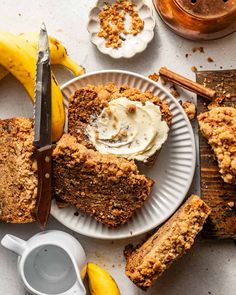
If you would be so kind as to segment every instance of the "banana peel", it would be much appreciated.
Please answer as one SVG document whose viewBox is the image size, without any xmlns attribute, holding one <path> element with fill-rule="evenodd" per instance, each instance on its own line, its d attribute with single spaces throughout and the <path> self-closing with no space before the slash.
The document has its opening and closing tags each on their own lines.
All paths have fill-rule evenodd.
<svg viewBox="0 0 236 295">
<path fill-rule="evenodd" d="M 120 292 L 118 287 L 115 281 L 108 272 L 103 269 L 97 265 L 93 263 L 88 263 L 87 267 L 87 271 L 89 283 L 89 287 L 91 295 L 120 295 Z"/>
<path fill-rule="evenodd" d="M 10 33 L 4 32 L 0 32 L 0 49 L 1 55 L 0 64 L 13 75 L 16 79 L 20 81 L 26 90 L 30 97 L 34 104 L 35 83 L 36 69 L 36 51 L 34 47 L 28 42 L 17 36 Z M 57 81 L 52 73 L 52 138 L 54 142 L 60 139 L 64 131 L 65 117 L 65 111 L 63 101 L 63 96 Z"/>
<path fill-rule="evenodd" d="M 50 52 L 51 64 L 54 65 L 62 65 L 64 66 L 74 73 L 75 77 L 85 73 L 85 69 L 80 65 L 79 65 L 70 58 L 67 53 L 66 49 L 59 40 L 51 36 L 49 36 L 49 42 Z M 38 46 L 38 38 L 39 34 L 34 32 L 29 32 L 27 33 L 22 33 L 18 36 L 23 40 L 29 43 L 33 46 L 35 50 L 35 54 L 36 54 Z M 0 80 L 1 80 L 8 75 L 9 71 L 5 68 L 2 66 L 0 66 Z"/>
</svg>

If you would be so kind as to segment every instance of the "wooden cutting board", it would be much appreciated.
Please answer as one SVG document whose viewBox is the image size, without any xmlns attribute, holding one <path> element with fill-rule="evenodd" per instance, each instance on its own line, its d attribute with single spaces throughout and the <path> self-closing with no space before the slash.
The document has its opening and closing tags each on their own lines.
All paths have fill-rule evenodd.
<svg viewBox="0 0 236 295">
<path fill-rule="evenodd" d="M 236 185 L 232 185 L 224 183 L 218 171 L 218 167 L 212 151 L 206 140 L 199 132 L 200 169 L 200 183 L 202 199 L 212 208 L 212 212 L 203 230 L 203 236 L 210 238 L 220 238 L 218 239 L 232 238 L 236 239 Z M 217 91 L 217 95 L 225 94 L 227 97 L 222 105 L 236 107 L 236 70 L 228 70 L 226 71 L 205 71 L 197 72 L 196 75 L 197 82 Z M 197 105 L 198 113 L 208 111 L 207 107 L 208 101 L 201 97 L 197 97 Z"/>
</svg>

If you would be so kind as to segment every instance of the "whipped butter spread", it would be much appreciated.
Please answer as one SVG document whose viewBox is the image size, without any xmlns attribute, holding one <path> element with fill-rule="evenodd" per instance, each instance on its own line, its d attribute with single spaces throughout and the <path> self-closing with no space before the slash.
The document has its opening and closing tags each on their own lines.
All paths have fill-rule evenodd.
<svg viewBox="0 0 236 295">
<path fill-rule="evenodd" d="M 160 107 L 148 101 L 144 104 L 138 101 L 132 101 L 122 96 L 121 98 L 115 99 L 109 102 L 108 107 L 105 107 L 102 112 L 92 124 L 88 126 L 86 131 L 90 141 L 99 152 L 105 154 L 111 154 L 129 159 L 133 159 L 144 162 L 157 151 L 161 148 L 162 144 L 166 141 L 168 134 L 169 128 L 166 122 L 162 121 L 162 117 Z"/>
</svg>

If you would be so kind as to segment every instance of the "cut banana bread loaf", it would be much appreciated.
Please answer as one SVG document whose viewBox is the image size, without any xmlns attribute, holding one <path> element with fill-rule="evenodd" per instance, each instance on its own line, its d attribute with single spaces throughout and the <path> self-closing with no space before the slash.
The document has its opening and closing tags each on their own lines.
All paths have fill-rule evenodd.
<svg viewBox="0 0 236 295">
<path fill-rule="evenodd" d="M 182 256 L 186 251 L 190 249 L 194 242 L 195 237 L 202 228 L 204 223 L 211 211 L 211 210 L 198 196 L 192 195 L 165 224 L 158 229 L 156 233 L 151 236 L 144 244 L 135 249 L 128 245 L 124 253 L 127 259 L 126 268 L 126 275 L 139 287 L 144 290 L 145 290 L 152 286 L 155 280 L 160 277 L 163 273 L 174 261 Z"/>
<path fill-rule="evenodd" d="M 151 166 L 154 163 L 159 150 L 166 140 L 168 135 L 169 128 L 172 118 L 168 103 L 155 96 L 148 90 L 144 92 L 126 85 L 119 87 L 110 82 L 104 85 L 89 85 L 80 88 L 69 98 L 68 125 L 68 132 L 76 137 L 78 141 L 88 148 L 96 150 L 104 154 L 111 154 L 129 159 L 133 159 Z"/>
<path fill-rule="evenodd" d="M 227 183 L 236 184 L 236 109 L 232 107 L 217 107 L 205 113 L 201 113 L 198 117 L 199 126 L 201 132 L 211 146 L 216 158 L 218 162 L 219 170 L 223 179 Z"/>
<path fill-rule="evenodd" d="M 103 155 L 78 143 L 74 137 L 65 133 L 58 143 L 53 153 L 53 172 L 54 170 L 53 180 L 54 194 L 56 198 L 60 198 L 84 212 L 92 216 L 97 220 L 111 227 L 116 227 L 127 222 L 136 210 L 141 207 L 148 196 L 154 183 L 151 179 L 139 174 L 137 167 L 133 161 L 130 161 L 110 155 Z"/>
<path fill-rule="evenodd" d="M 32 123 L 30 119 L 20 118 L 11 118 L 13 119 L 0 120 L 0 201 L 0 220 L 13 223 L 25 223 L 35 221 L 34 211 L 36 203 L 37 193 L 37 164 L 34 156 L 33 141 Z"/>
</svg>

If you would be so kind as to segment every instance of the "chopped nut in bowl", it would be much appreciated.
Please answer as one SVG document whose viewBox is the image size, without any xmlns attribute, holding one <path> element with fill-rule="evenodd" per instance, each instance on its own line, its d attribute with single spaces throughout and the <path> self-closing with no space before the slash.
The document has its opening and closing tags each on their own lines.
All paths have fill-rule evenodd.
<svg viewBox="0 0 236 295">
<path fill-rule="evenodd" d="M 135 54 L 145 50 L 149 42 L 153 39 L 154 33 L 155 22 L 151 8 L 148 7 L 143 0 L 110 0 L 106 1 L 102 0 L 98 0 L 94 8 L 90 12 L 89 16 L 88 29 L 90 36 L 91 42 L 95 44 L 102 53 L 107 54 L 114 58 L 132 58 Z"/>
</svg>

